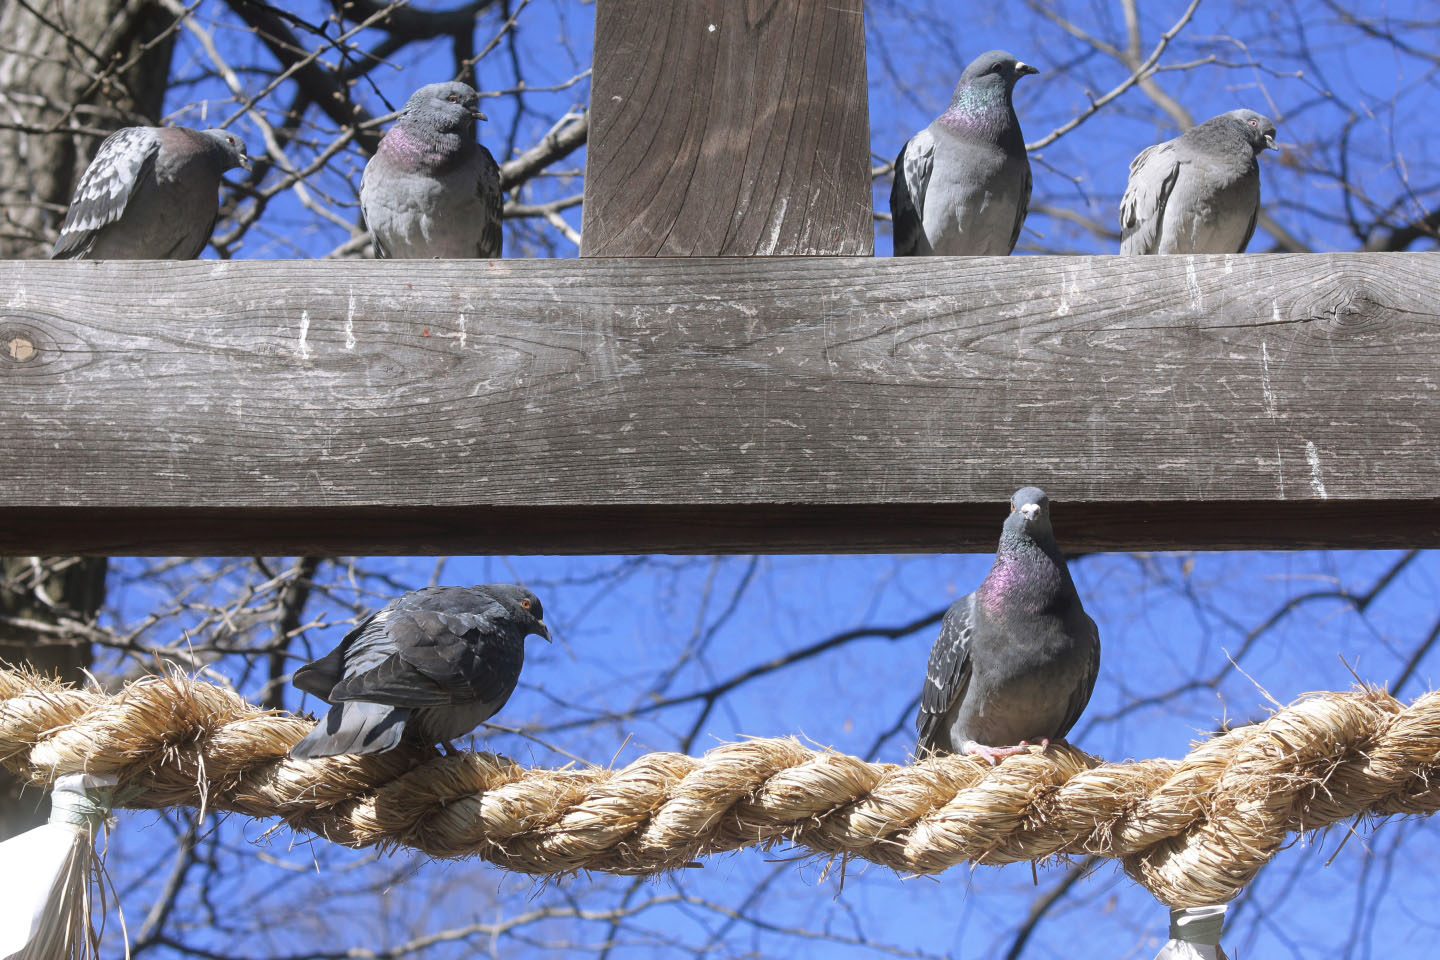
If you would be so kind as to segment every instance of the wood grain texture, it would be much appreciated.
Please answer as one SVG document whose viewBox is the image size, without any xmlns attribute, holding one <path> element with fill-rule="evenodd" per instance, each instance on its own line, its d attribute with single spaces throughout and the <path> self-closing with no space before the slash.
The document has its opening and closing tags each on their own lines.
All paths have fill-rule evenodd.
<svg viewBox="0 0 1440 960">
<path fill-rule="evenodd" d="M 873 251 L 863 0 L 598 0 L 582 237 L 582 257 L 683 256 L 867 255 Z"/>
<path fill-rule="evenodd" d="M 1026 482 L 1047 488 L 1066 549 L 1440 545 L 1440 271 L 1430 253 L 1144 257 L 666 259 L 634 261 L 0 263 L 0 552 L 146 552 L 227 553 L 992 550 L 1008 494 Z"/>
</svg>

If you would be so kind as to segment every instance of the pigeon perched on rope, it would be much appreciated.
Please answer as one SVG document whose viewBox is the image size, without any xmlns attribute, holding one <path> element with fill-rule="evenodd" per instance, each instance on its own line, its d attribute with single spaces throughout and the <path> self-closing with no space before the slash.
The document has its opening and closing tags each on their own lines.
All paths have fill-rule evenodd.
<svg viewBox="0 0 1440 960">
<path fill-rule="evenodd" d="M 404 594 L 361 622 L 333 652 L 296 670 L 293 685 L 332 704 L 332 710 L 291 751 L 291 757 L 306 759 L 344 754 L 379 753 L 396 747 L 406 733 L 426 743 L 449 742 L 472 731 L 503 707 L 515 689 L 524 661 L 524 637 L 533 634 L 550 639 L 539 599 L 530 590 L 510 583 L 469 587 L 432 587 Z"/>
<path fill-rule="evenodd" d="M 1254 232 L 1260 205 L 1260 174 L 1257 156 L 1266 149 L 1276 149 L 1274 122 L 1257 112 L 1243 109 L 1222 114 L 1188 130 L 1179 137 L 1144 149 L 1131 163 L 1128 185 L 1120 205 L 1122 255 L 1232 253 L 1244 252 Z"/>
<path fill-rule="evenodd" d="M 917 757 L 937 753 L 976 754 L 994 763 L 1033 744 L 1045 746 L 1064 737 L 1079 718 L 1091 696 L 1099 668 L 1100 648 L 1097 626 L 1085 612 L 1051 529 L 1049 498 L 1038 487 L 1024 487 L 1013 495 L 992 568 L 978 589 L 955 602 L 947 612 L 931 652 L 917 720 Z"/>
<path fill-rule="evenodd" d="M 1031 171 L 1020 126 L 1011 99 L 1016 80 L 1040 71 L 999 49 L 978 56 L 963 72 L 948 108 L 907 142 L 896 159 L 890 204 L 893 220 L 894 255 L 1008 255 L 1013 251 L 1028 210 L 1032 184 Z"/>
<path fill-rule="evenodd" d="M 196 259 L 208 243 L 219 214 L 218 192 L 222 174 L 236 167 L 251 169 L 244 143 L 236 134 L 222 130 L 197 131 L 182 127 L 126 127 L 108 136 L 80 179 L 51 254 L 52 259 Z"/>
<path fill-rule="evenodd" d="M 414 92 L 364 169 L 360 194 L 362 214 L 371 235 L 377 258 L 421 259 L 497 258 L 501 256 L 503 199 L 498 165 L 489 151 L 475 141 L 475 121 L 487 119 L 478 108 L 479 95 L 473 88 L 459 81 L 427 85 Z"/>
</svg>

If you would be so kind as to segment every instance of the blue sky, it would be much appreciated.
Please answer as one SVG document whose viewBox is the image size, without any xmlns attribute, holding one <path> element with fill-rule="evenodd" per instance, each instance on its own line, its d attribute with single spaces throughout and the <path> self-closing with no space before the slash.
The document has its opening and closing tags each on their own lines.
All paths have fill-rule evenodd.
<svg viewBox="0 0 1440 960">
<path fill-rule="evenodd" d="M 564 750 L 596 762 L 623 764 L 649 749 L 677 749 L 700 711 L 681 707 L 651 717 L 572 727 L 591 713 L 637 706 L 697 633 L 715 627 L 709 653 L 673 676 L 672 694 L 700 690 L 780 654 L 857 625 L 904 624 L 974 586 L 989 564 L 984 556 L 932 557 L 658 558 L 622 579 L 613 575 L 626 561 L 616 558 L 454 558 L 443 568 L 445 582 L 527 581 L 541 594 L 558 640 L 552 647 L 532 639 L 522 686 L 497 721 L 526 727 Z M 1440 561 L 1422 554 L 1403 569 L 1364 618 L 1336 600 L 1305 601 L 1248 649 L 1245 634 L 1288 599 L 1346 584 L 1362 592 L 1402 557 L 1396 553 L 1350 552 L 1173 556 L 1092 555 L 1074 564 L 1076 580 L 1105 641 L 1101 679 L 1075 742 L 1108 759 L 1182 755 L 1190 741 L 1226 719 L 1236 723 L 1263 716 L 1269 696 L 1283 702 L 1310 690 L 1349 688 L 1355 677 L 1386 684 L 1400 672 L 1408 649 L 1435 619 Z M 248 954 L 287 953 L 301 943 L 337 947 L 392 944 L 413 933 L 412 898 L 434 929 L 468 921 L 479 898 L 495 916 L 562 897 L 606 909 L 628 881 L 584 875 L 535 892 L 531 881 L 481 864 L 431 864 L 398 852 L 357 870 L 370 857 L 233 817 L 214 827 L 218 860 L 230 865 L 220 889 L 252 901 L 246 915 L 264 924 L 238 938 Z M 817 864 L 781 863 L 790 853 L 746 851 L 643 885 L 644 897 L 681 893 L 731 905 L 772 873 L 776 875 L 752 913 L 774 924 L 858 931 L 873 940 L 933 955 L 1003 947 L 1035 892 L 1028 866 L 956 868 L 939 878 L 900 878 L 885 869 L 852 864 L 842 887 Z M 842 750 L 902 763 L 912 743 L 911 710 L 933 629 L 896 641 L 862 640 L 740 688 L 706 718 L 693 749 L 740 737 L 794 734 Z M 1386 824 L 1340 845 L 1344 830 L 1286 852 L 1262 875 L 1250 912 L 1277 916 L 1248 932 L 1242 946 L 1271 953 L 1292 940 L 1318 950 L 1317 923 L 1358 920 L 1372 912 L 1356 881 L 1362 869 L 1404 835 L 1408 863 L 1433 854 L 1434 834 L 1421 822 Z M 1040 928 L 1026 955 L 1071 953 L 1077 935 L 1087 939 L 1081 955 L 1112 956 L 1163 934 L 1165 911 L 1108 863 L 1076 887 L 1077 903 Z M 1382 916 L 1368 945 L 1400 947 L 1428 929 L 1433 880 L 1413 875 L 1378 901 Z M 636 955 L 671 955 L 654 943 L 661 934 L 692 942 L 716 917 L 676 905 L 651 908 L 638 926 Z M 168 829 L 151 813 L 126 815 L 115 850 L 167 862 L 154 838 Z M 531 764 L 559 765 L 567 759 L 514 735 L 491 734 L 479 742 Z M 865 948 L 761 937 L 765 949 L 797 956 L 862 956 Z M 317 922 L 307 901 L 340 890 L 344 926 Z M 379 564 L 402 582 L 424 583 L 433 571 L 428 559 Z M 376 872 L 389 872 L 390 916 L 364 909 Z M 1223 674 L 1217 687 L 1169 697 L 1151 707 L 1134 706 L 1196 679 Z M 339 638 L 338 629 L 305 637 L 318 653 Z M 1062 878 L 1060 869 L 1040 869 L 1041 888 Z M 556 922 L 551 937 L 586 935 Z M 1430 685 L 1424 669 L 1402 695 Z M 1064 538 L 1064 504 L 1057 504 L 1055 524 Z M 320 602 L 312 615 L 344 612 Z"/>
<path fill-rule="evenodd" d="M 703 690 L 760 663 L 862 624 L 889 628 L 937 611 L 978 584 L 990 561 L 986 555 L 923 556 L 452 558 L 441 567 L 442 583 L 526 581 L 542 596 L 557 642 L 532 641 L 522 686 L 498 719 L 594 762 L 624 764 L 646 750 L 704 747 L 744 736 L 796 735 L 840 750 L 903 763 L 913 742 L 912 713 L 934 628 L 896 640 L 863 638 L 740 686 L 704 716 L 696 703 L 641 716 L 590 721 L 644 705 L 660 681 L 671 696 Z M 430 863 L 405 854 L 357 853 L 232 817 L 205 825 L 201 846 L 222 870 L 209 896 L 247 907 L 217 916 L 188 891 L 176 911 L 188 941 L 251 957 L 392 946 L 415 934 L 561 904 L 603 910 L 649 898 L 698 898 L 654 905 L 621 925 L 615 956 L 680 956 L 717 937 L 726 956 L 1004 955 L 1033 898 L 1064 877 L 1063 868 L 1018 866 L 951 870 L 939 879 L 898 877 L 885 869 L 850 864 L 843 886 L 818 865 L 748 850 L 633 887 L 628 879 L 582 876 L 543 887 L 480 863 Z M 1101 678 L 1075 742 L 1106 759 L 1176 756 L 1216 724 L 1261 718 L 1272 699 L 1395 679 L 1440 612 L 1440 559 L 1425 553 L 1411 560 L 1362 615 L 1343 599 L 1304 596 L 1342 589 L 1365 592 L 1402 554 L 1359 552 L 1089 555 L 1072 568 L 1105 644 Z M 1284 228 L 1318 250 L 1356 249 L 1336 184 L 1319 173 L 1352 114 L 1365 199 L 1434 197 L 1435 64 L 1341 29 L 1320 3 L 1203 6 L 1162 62 L 1200 65 L 1159 75 L 1163 88 L 1198 119 L 1242 105 L 1276 114 L 1288 153 L 1263 159 L 1265 200 Z M 1022 82 L 1016 102 L 1028 139 L 1035 141 L 1127 74 L 1017 2 L 991 12 L 938 4 L 928 13 L 881 3 L 869 9 L 872 150 L 883 163 L 942 106 L 969 55 L 1003 46 L 1045 72 Z M 1253 887 L 1226 942 L 1243 956 L 1333 956 L 1332 941 L 1353 938 L 1355 956 L 1416 949 L 1434 937 L 1434 871 L 1388 872 L 1385 857 L 1404 843 L 1403 864 L 1428 864 L 1436 852 L 1434 831 L 1420 821 L 1387 823 L 1342 843 L 1343 829 L 1285 851 Z M 1036 157 L 1035 202 L 1111 226 L 1130 156 L 1177 130 L 1150 100 L 1134 89 Z M 1078 883 L 1025 947 L 1025 957 L 1149 956 L 1164 937 L 1166 912 L 1109 863 Z M 518 18 L 516 58 L 530 88 L 568 83 L 589 65 L 592 5 L 536 1 Z M 111 857 L 132 933 L 165 875 L 178 815 L 124 814 Z M 489 99 L 482 137 L 503 160 L 508 142 L 524 148 L 589 92 L 583 79 L 559 91 Z M 243 257 L 321 256 L 347 238 L 283 194 L 238 254 Z M 338 620 L 436 575 L 434 558 L 377 558 L 362 564 L 390 581 L 363 577 L 313 601 L 306 615 Z M 492 940 L 476 936 L 434 950 L 459 956 L 496 943 L 499 950 L 594 955 L 607 927 L 559 917 Z M 360 95 L 378 114 L 423 83 L 448 77 L 448 46 L 436 42 L 396 57 Z M 1019 250 L 1111 252 L 1115 244 L 1056 216 L 1032 215 Z M 118 622 L 134 622 L 174 592 L 126 578 L 147 565 L 131 559 L 111 581 Z M 343 151 L 313 185 L 340 216 L 351 219 L 362 155 Z M 493 733 L 479 740 L 524 762 L 556 766 L 566 759 L 527 738 Z M 1095 34 L 1114 32 L 1118 15 L 1098 1 L 1061 6 Z M 482 61 L 478 84 L 491 92 L 515 87 L 514 63 L 499 55 Z M 229 52 L 264 61 L 217 7 L 203 5 Z M 1144 46 L 1179 17 L 1183 4 L 1144 4 Z M 323 654 L 344 634 L 342 623 L 305 633 L 296 653 Z M 573 175 L 527 187 L 528 199 L 580 191 Z M 198 71 L 204 60 L 187 37 L 177 53 L 177 73 Z M 1431 684 L 1428 659 L 1400 693 L 1406 700 Z M 1292 599 L 1295 607 L 1251 643 L 1246 635 Z M 524 227 L 506 237 L 510 251 L 538 249 Z M 1054 491 L 1056 535 L 1065 544 L 1064 491 Z M 1300 35 L 1288 17 L 1306 25 L 1306 60 L 1283 41 Z M 239 570 L 213 587 L 217 600 L 242 588 Z M 1395 19 L 1424 12 L 1421 4 L 1387 4 Z M 176 95 L 171 116 L 187 123 L 195 109 Z M 889 182 L 876 183 L 876 210 L 885 210 Z M 243 116 L 235 122 L 257 150 L 260 140 Z M 713 904 L 761 922 L 731 923 Z M 879 227 L 876 253 L 889 253 L 888 230 Z M 783 932 L 793 928 L 829 932 L 821 939 Z M 1172 693 L 1202 676 L 1214 686 Z M 482 43 L 495 29 L 490 17 L 476 31 Z M 238 657 L 219 666 L 243 679 Z M 211 109 L 229 116 L 220 90 Z M 561 165 L 582 170 L 583 153 Z"/>
</svg>

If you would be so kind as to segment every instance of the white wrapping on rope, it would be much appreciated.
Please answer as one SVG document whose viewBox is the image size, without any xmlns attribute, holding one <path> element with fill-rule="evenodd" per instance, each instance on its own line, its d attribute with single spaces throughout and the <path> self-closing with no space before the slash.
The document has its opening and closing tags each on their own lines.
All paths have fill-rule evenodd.
<svg viewBox="0 0 1440 960">
<path fill-rule="evenodd" d="M 1194 907 L 1173 909 L 1171 913 L 1170 930 L 1170 939 L 1156 955 L 1155 960 L 1228 960 L 1219 945 L 1227 904 Z"/>
<path fill-rule="evenodd" d="M 0 960 L 64 960 L 85 955 L 93 948 L 87 929 L 90 910 L 90 868 L 94 835 L 109 816 L 116 779 L 108 775 L 70 774 L 57 778 L 51 794 L 51 813 L 47 823 L 0 844 Z"/>
</svg>

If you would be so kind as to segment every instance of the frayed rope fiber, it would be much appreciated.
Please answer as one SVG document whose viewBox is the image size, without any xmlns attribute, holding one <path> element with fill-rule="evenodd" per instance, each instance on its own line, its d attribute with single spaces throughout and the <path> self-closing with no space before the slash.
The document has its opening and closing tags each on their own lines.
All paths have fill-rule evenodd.
<svg viewBox="0 0 1440 960">
<path fill-rule="evenodd" d="M 787 842 L 821 856 L 859 857 L 908 874 L 932 874 L 961 863 L 996 864 L 1089 853 L 1122 860 L 1128 873 L 1171 908 L 1231 900 L 1292 835 L 1358 816 L 1431 813 L 1440 807 L 1440 692 L 1429 692 L 1407 706 L 1377 688 L 1308 695 L 1259 722 L 1199 743 L 1187 757 L 1110 764 L 1066 746 L 1009 758 L 994 769 L 974 757 L 940 757 L 900 767 L 805 746 L 791 737 L 724 744 L 700 756 L 648 753 L 622 768 L 529 769 L 487 752 L 443 756 L 418 746 L 375 756 L 292 761 L 285 753 L 313 724 L 290 713 L 260 710 L 227 689 L 175 673 L 136 680 L 114 695 L 67 686 L 27 671 L 0 669 L 0 761 L 13 773 L 45 786 L 66 772 L 114 773 L 135 809 L 188 806 L 274 819 L 348 846 L 405 845 L 436 857 L 478 856 L 506 869 L 540 876 L 590 871 L 643 875 L 680 867 L 708 854 Z"/>
</svg>

